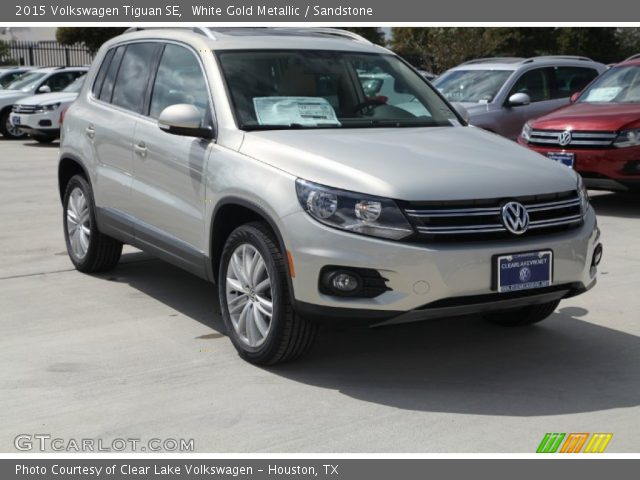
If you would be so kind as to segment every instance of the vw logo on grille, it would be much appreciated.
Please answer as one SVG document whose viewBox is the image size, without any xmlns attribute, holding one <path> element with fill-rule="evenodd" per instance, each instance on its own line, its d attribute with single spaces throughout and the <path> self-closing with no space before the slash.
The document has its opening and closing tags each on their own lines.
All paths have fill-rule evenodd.
<svg viewBox="0 0 640 480">
<path fill-rule="evenodd" d="M 558 135 L 558 142 L 560 146 L 565 146 L 572 142 L 572 134 L 570 130 L 567 130 Z"/>
<path fill-rule="evenodd" d="M 507 203 L 503 206 L 501 211 L 503 224 L 509 232 L 518 235 L 525 233 L 527 231 L 529 223 L 529 215 L 525 207 L 517 202 L 513 201 Z"/>
</svg>

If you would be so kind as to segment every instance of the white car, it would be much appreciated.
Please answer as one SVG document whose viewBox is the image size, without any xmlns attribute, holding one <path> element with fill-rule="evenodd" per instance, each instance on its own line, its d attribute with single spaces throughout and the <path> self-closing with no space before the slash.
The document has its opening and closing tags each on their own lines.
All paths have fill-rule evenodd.
<svg viewBox="0 0 640 480">
<path fill-rule="evenodd" d="M 61 92 L 35 95 L 24 99 L 14 105 L 10 120 L 11 125 L 30 135 L 35 140 L 42 143 L 50 143 L 60 137 L 60 127 L 63 115 L 66 110 L 77 97 L 84 82 L 85 75 L 78 78 Z"/>
<path fill-rule="evenodd" d="M 15 139 L 24 138 L 27 134 L 19 128 L 13 126 L 10 121 L 13 105 L 25 98 L 38 94 L 60 92 L 80 76 L 84 75 L 88 71 L 88 67 L 49 67 L 34 69 L 20 76 L 7 85 L 0 93 L 0 131 L 5 139 Z"/>
</svg>

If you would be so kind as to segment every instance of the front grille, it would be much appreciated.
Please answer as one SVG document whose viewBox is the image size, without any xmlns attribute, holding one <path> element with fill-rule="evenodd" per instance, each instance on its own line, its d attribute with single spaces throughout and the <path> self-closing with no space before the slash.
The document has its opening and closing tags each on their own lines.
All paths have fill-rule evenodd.
<svg viewBox="0 0 640 480">
<path fill-rule="evenodd" d="M 529 143 L 534 145 L 547 146 L 558 146 L 564 148 L 572 147 L 585 148 L 605 148 L 610 146 L 617 136 L 617 133 L 604 131 L 571 131 L 571 138 L 570 142 L 563 145 L 560 144 L 560 137 L 566 130 L 531 130 Z"/>
<path fill-rule="evenodd" d="M 23 105 L 17 104 L 15 105 L 14 105 L 12 110 L 14 113 L 29 114 L 35 113 L 36 109 L 36 105 Z"/>
<path fill-rule="evenodd" d="M 440 202 L 416 202 L 405 206 L 405 212 L 419 234 L 418 239 L 438 242 L 456 240 L 466 241 L 493 238 L 512 238 L 516 236 L 508 231 L 502 220 L 502 206 L 508 201 L 517 201 L 525 207 L 529 215 L 529 223 L 527 231 L 519 236 L 524 237 L 562 231 L 579 226 L 583 220 L 580 197 L 576 190 L 562 193 L 514 198 L 497 198 L 485 200 Z"/>
</svg>

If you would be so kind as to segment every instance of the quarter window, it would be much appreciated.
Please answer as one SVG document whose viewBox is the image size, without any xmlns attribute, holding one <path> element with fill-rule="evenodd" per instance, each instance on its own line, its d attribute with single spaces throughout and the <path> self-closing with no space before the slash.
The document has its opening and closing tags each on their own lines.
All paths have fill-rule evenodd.
<svg viewBox="0 0 640 480">
<path fill-rule="evenodd" d="M 111 102 L 112 95 L 116 77 L 118 73 L 119 67 L 126 48 L 125 46 L 119 46 L 116 50 L 110 63 L 98 96 L 99 99 L 106 102 Z"/>
<path fill-rule="evenodd" d="M 166 107 L 177 104 L 190 104 L 196 106 L 202 113 L 204 120 L 210 110 L 209 103 L 208 86 L 198 60 L 194 54 L 186 48 L 169 43 L 165 48 L 159 65 L 153 89 L 149 114 L 153 118 L 158 118 L 160 114 Z"/>
<path fill-rule="evenodd" d="M 100 91 L 114 54 L 116 49 L 111 48 L 106 54 L 101 65 L 97 75 L 92 89 L 93 93 L 96 97 L 98 96 Z"/>
</svg>

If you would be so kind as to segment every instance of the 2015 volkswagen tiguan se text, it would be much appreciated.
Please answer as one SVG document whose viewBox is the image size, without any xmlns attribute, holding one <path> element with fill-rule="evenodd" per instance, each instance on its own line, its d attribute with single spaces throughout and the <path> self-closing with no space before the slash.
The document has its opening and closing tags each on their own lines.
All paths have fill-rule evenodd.
<svg viewBox="0 0 640 480">
<path fill-rule="evenodd" d="M 230 338 L 242 357 L 254 363 L 273 364 L 298 357 L 310 347 L 319 321 L 328 319 L 383 324 L 476 313 L 503 325 L 527 325 L 548 318 L 561 300 L 593 287 L 602 250 L 595 216 L 579 176 L 574 171 L 501 137 L 466 125 L 444 98 L 398 56 L 351 33 L 329 29 L 233 29 L 152 29 L 129 32 L 106 43 L 99 52 L 77 101 L 69 108 L 63 125 L 59 177 L 65 239 L 70 258 L 80 272 L 100 272 L 116 266 L 124 243 L 134 245 L 217 284 L 222 315 Z M 384 95 L 367 95 L 364 87 L 380 77 L 394 86 Z"/>
</svg>

